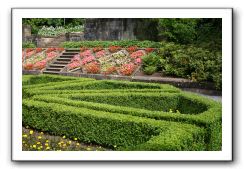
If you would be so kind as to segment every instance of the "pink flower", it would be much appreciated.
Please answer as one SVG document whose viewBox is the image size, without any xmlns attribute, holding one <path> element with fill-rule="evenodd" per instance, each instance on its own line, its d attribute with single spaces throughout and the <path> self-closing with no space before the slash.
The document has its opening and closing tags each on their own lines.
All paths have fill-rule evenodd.
<svg viewBox="0 0 244 169">
<path fill-rule="evenodd" d="M 106 55 L 106 51 L 104 50 L 102 50 L 100 51 L 95 54 L 96 56 L 96 58 L 98 58 L 102 57 Z"/>
<path fill-rule="evenodd" d="M 80 54 L 81 57 L 87 57 L 91 55 L 92 55 L 92 51 L 91 50 L 87 50 L 81 53 Z"/>
<path fill-rule="evenodd" d="M 68 69 L 73 69 L 79 67 L 80 67 L 80 62 L 79 61 L 75 61 L 71 63 L 70 63 L 67 65 Z"/>
<path fill-rule="evenodd" d="M 78 54 L 76 55 L 72 58 L 71 62 L 79 61 L 80 63 L 81 59 L 79 54 Z"/>
<path fill-rule="evenodd" d="M 46 59 L 43 60 L 38 62 L 34 64 L 34 68 L 41 70 L 46 67 L 47 61 Z"/>
<path fill-rule="evenodd" d="M 140 50 L 135 52 L 134 51 L 131 55 L 130 54 L 131 58 L 137 59 L 135 58 L 140 58 L 141 56 L 145 55 L 144 51 Z"/>
<path fill-rule="evenodd" d="M 143 61 L 142 60 L 140 57 L 135 59 L 135 64 L 139 64 Z"/>
<path fill-rule="evenodd" d="M 95 57 L 93 55 L 89 55 L 91 56 L 88 56 L 84 58 L 81 60 L 81 64 L 85 65 L 86 64 L 90 62 L 95 60 Z"/>
</svg>

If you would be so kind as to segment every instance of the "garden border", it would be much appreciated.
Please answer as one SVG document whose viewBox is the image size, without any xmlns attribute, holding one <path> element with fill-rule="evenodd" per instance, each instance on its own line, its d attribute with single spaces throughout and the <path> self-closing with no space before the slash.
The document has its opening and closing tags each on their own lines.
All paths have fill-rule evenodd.
<svg viewBox="0 0 244 169">
<path fill-rule="evenodd" d="M 94 78 L 92 79 L 101 80 L 105 79 L 112 80 L 124 80 L 136 82 L 148 82 L 164 84 L 168 84 L 181 88 L 194 88 L 211 90 L 216 91 L 214 92 L 221 95 L 223 91 L 219 91 L 214 88 L 214 84 L 210 82 L 193 82 L 187 79 L 180 78 L 162 77 L 157 77 L 137 76 L 130 76 L 112 75 L 92 74 L 77 73 L 69 72 L 60 72 L 58 75 L 68 76 L 77 77 Z M 22 74 L 26 75 L 30 74 L 33 75 L 37 75 L 42 74 L 41 71 L 35 70 L 22 70 Z"/>
</svg>

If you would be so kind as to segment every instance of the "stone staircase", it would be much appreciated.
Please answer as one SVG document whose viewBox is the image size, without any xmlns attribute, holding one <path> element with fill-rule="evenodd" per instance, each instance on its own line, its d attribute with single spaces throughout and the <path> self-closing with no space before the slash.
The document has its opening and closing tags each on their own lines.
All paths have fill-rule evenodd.
<svg viewBox="0 0 244 169">
<path fill-rule="evenodd" d="M 64 50 L 66 51 L 61 54 L 61 55 L 51 62 L 43 72 L 45 74 L 59 74 L 65 66 L 69 63 L 70 63 L 71 60 L 74 56 L 75 55 L 79 53 L 80 51 L 81 50 L 73 49 Z"/>
</svg>

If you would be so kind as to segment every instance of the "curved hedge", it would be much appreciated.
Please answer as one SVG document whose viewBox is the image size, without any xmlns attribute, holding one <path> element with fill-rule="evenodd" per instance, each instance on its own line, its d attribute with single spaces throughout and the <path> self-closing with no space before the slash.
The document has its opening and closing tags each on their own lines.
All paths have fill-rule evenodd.
<svg viewBox="0 0 244 169">
<path fill-rule="evenodd" d="M 23 124 L 58 135 L 66 135 L 69 137 L 76 137 L 83 142 L 90 142 L 114 148 L 116 150 L 153 150 L 176 151 L 180 150 L 189 151 L 204 151 L 206 150 L 217 151 L 221 150 L 222 141 L 221 112 L 221 104 L 203 97 L 183 92 L 173 86 L 167 85 L 132 82 L 103 80 L 97 81 L 98 80 L 79 78 L 72 78 L 60 76 L 53 76 L 52 82 L 48 80 L 51 76 L 40 75 L 42 76 L 24 76 L 23 81 Z"/>
</svg>

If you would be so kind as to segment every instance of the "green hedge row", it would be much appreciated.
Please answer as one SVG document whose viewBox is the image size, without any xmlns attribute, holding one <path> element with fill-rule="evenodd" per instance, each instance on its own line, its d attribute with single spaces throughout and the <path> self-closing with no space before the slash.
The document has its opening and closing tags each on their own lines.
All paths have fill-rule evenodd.
<svg viewBox="0 0 244 169">
<path fill-rule="evenodd" d="M 136 118 L 156 121 L 159 124 L 163 123 L 165 127 L 157 126 L 157 133 L 152 136 L 148 136 L 139 129 L 138 137 L 134 138 L 129 138 L 125 137 L 129 142 L 128 144 L 123 141 L 125 133 L 119 136 L 115 136 L 117 140 L 108 144 L 111 140 L 107 142 L 101 137 L 106 137 L 110 138 L 107 133 L 102 132 L 99 134 L 92 130 L 91 132 L 92 138 L 86 136 L 79 138 L 83 141 L 109 146 L 118 145 L 118 150 L 212 150 L 221 150 L 222 140 L 221 104 L 203 97 L 193 94 L 182 92 L 178 89 L 169 85 L 153 84 L 134 82 L 106 80 L 97 80 L 81 78 L 67 79 L 63 81 L 59 80 L 50 82 L 47 77 L 34 80 L 31 80 L 32 76 L 23 76 L 23 97 L 30 99 L 23 101 L 23 122 L 37 129 L 41 129 L 47 131 L 60 135 L 64 134 L 68 136 L 72 137 L 78 133 L 72 134 L 73 130 L 71 126 L 68 132 L 58 128 L 63 126 L 77 118 L 74 114 L 82 114 L 94 116 L 98 120 L 97 114 L 102 114 L 112 121 L 106 121 L 111 127 L 111 132 L 116 131 L 117 120 L 112 124 L 113 117 L 127 117 L 130 119 Z M 87 123 L 91 123 L 88 125 L 98 125 L 103 128 L 102 124 L 93 119 L 89 119 Z M 55 125 L 55 119 L 61 118 L 60 124 Z M 138 139 L 142 141 L 134 143 L 132 139 Z M 99 135 L 99 139 L 95 137 L 93 132 Z M 148 122 L 144 122 L 153 125 L 157 124 L 146 121 Z M 130 130 L 128 126 L 122 131 Z M 131 133 L 136 132 L 137 129 L 132 129 Z M 68 121 L 61 125 L 65 118 Z M 139 135 L 146 139 L 139 138 Z M 50 128 L 45 128 L 45 126 L 50 126 Z M 89 130 L 85 126 L 84 130 Z M 47 121 L 41 119 L 47 118 Z M 74 124 L 79 123 L 77 120 Z M 110 128 L 106 125 L 106 129 Z M 79 126 L 84 124 L 77 124 Z M 118 140 L 123 142 L 121 144 Z M 32 108 L 29 107 L 33 104 Z M 58 77 L 54 76 L 54 79 Z"/>
<path fill-rule="evenodd" d="M 128 40 L 123 40 L 119 41 L 88 41 L 70 42 L 63 42 L 61 45 L 62 47 L 67 48 L 72 48 L 89 47 L 87 48 L 98 47 L 98 46 L 101 47 L 108 48 L 110 46 L 119 46 L 123 47 L 136 46 L 140 48 L 156 48 L 160 47 L 160 43 L 158 42 L 150 41 L 146 41 Z"/>
<path fill-rule="evenodd" d="M 177 94 L 173 93 L 147 93 L 143 92 L 141 93 L 101 93 L 83 94 L 85 93 L 79 94 L 69 94 L 71 95 L 64 94 L 64 96 L 74 100 L 86 101 L 91 102 L 108 104 L 118 106 L 123 106 L 128 107 L 139 108 L 148 110 L 153 111 L 158 111 L 167 112 L 171 110 L 173 112 L 177 112 L 177 110 L 182 113 L 185 114 L 198 114 L 203 112 L 207 110 L 207 105 L 203 104 L 203 103 L 193 99 L 190 100 L 182 95 Z"/>
<path fill-rule="evenodd" d="M 164 121 L 158 121 L 151 119 L 120 114 L 117 114 L 83 108 L 79 108 L 55 103 L 48 103 L 30 100 L 23 100 L 23 123 L 42 130 L 51 132 L 54 134 L 61 135 L 65 134 L 69 137 L 76 137 L 80 140 L 86 142 L 95 142 L 96 144 L 105 145 L 111 147 L 118 147 L 115 149 L 124 150 L 129 150 L 133 147 L 133 150 L 176 150 L 205 150 L 204 139 L 204 131 L 202 128 L 194 126 L 195 125 L 177 123 Z M 158 145 L 162 145 L 159 148 Z"/>
<path fill-rule="evenodd" d="M 89 109 L 97 110 L 115 113 L 124 114 L 128 114 L 134 116 L 144 117 L 159 120 L 175 121 L 177 122 L 193 124 L 203 127 L 208 131 L 205 136 L 207 145 L 209 146 L 208 150 L 221 150 L 221 135 L 222 131 L 221 124 L 221 104 L 217 104 L 213 101 L 197 96 L 190 94 L 184 94 L 185 99 L 190 97 L 197 102 L 201 102 L 201 104 L 207 104 L 208 110 L 196 115 L 176 113 L 175 111 L 174 113 L 159 111 L 150 111 L 148 110 L 129 107 L 109 105 L 107 104 L 98 103 L 83 101 L 76 101 L 65 98 L 59 97 L 61 96 L 56 97 L 55 95 L 39 96 L 34 96 L 33 99 L 41 101 L 44 101 L 48 103 L 56 103 L 78 107 L 83 107 Z"/>
<path fill-rule="evenodd" d="M 72 80 L 77 80 L 77 78 L 73 77 L 66 76 L 54 75 L 25 75 L 24 77 L 23 75 L 22 84 L 25 85 L 30 85 L 47 83 L 54 82 L 60 82 Z M 92 79 L 88 79 L 86 80 L 90 80 Z M 85 80 L 83 79 L 82 79 L 83 81 Z"/>
</svg>

